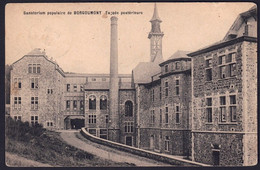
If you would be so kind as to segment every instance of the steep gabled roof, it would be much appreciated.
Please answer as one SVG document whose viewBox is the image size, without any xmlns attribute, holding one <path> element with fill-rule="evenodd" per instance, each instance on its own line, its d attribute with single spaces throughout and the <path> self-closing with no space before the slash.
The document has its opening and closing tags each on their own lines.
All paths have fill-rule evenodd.
<svg viewBox="0 0 260 170">
<path fill-rule="evenodd" d="M 250 16 L 257 17 L 257 6 L 255 5 L 247 11 L 239 14 L 238 16 L 223 39 L 223 41 L 227 41 L 229 37 L 229 35 L 236 35 L 241 26 L 245 21 L 245 18 L 252 17 Z"/>
</svg>

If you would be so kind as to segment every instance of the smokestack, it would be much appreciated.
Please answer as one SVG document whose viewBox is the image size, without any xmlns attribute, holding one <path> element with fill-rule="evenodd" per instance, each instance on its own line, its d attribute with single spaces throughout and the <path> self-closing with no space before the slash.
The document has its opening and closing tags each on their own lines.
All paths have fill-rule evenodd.
<svg viewBox="0 0 260 170">
<path fill-rule="evenodd" d="M 111 18 L 111 31 L 110 50 L 110 80 L 109 99 L 109 120 L 110 120 L 108 129 L 109 135 L 109 140 L 116 141 L 114 142 L 119 142 L 119 121 L 118 102 L 119 91 L 118 66 L 118 42 L 117 23 L 118 18 L 114 16 L 112 17 Z"/>
</svg>

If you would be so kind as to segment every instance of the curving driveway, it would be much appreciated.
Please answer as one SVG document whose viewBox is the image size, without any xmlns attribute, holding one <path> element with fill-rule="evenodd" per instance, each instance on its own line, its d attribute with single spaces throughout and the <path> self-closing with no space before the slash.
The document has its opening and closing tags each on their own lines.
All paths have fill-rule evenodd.
<svg viewBox="0 0 260 170">
<path fill-rule="evenodd" d="M 169 164 L 146 158 L 136 155 L 122 151 L 99 144 L 90 141 L 85 138 L 77 131 L 61 131 L 60 130 L 62 139 L 68 143 L 69 144 L 82 150 L 86 151 L 104 159 L 113 160 L 111 161 L 118 162 L 126 162 L 135 164 L 137 166 L 174 166 Z M 79 138 L 76 137 L 78 136 Z"/>
</svg>

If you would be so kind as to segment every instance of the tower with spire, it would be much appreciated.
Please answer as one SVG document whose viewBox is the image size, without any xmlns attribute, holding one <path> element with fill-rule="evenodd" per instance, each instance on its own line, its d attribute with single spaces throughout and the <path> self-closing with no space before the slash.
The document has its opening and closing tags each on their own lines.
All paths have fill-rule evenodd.
<svg viewBox="0 0 260 170">
<path fill-rule="evenodd" d="M 160 28 L 160 24 L 162 21 L 159 17 L 156 2 L 154 6 L 154 11 L 152 19 L 150 20 L 151 24 L 151 30 L 148 36 L 148 37 L 150 40 L 150 54 L 151 62 L 163 62 L 162 51 L 162 38 L 164 34 L 162 33 Z"/>
</svg>

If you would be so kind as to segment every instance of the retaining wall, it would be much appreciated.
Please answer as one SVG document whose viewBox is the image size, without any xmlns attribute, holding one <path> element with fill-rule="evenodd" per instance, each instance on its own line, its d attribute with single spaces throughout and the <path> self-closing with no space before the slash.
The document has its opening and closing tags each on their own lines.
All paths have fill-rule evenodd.
<svg viewBox="0 0 260 170">
<path fill-rule="evenodd" d="M 83 136 L 91 141 L 114 148 L 119 150 L 124 151 L 141 156 L 152 159 L 175 165 L 188 166 L 211 166 L 209 165 L 187 160 L 181 158 L 175 157 L 172 155 L 167 155 L 153 152 L 129 146 L 119 143 L 114 142 L 104 139 L 94 136 L 88 133 L 85 128 L 82 128 L 80 132 Z"/>
</svg>

